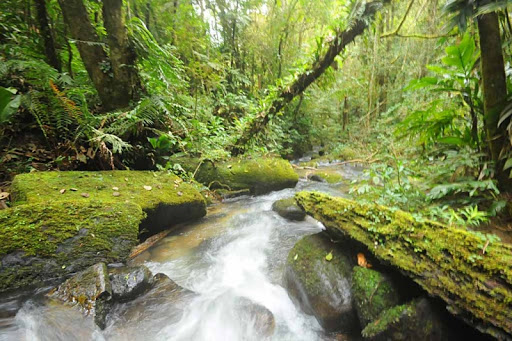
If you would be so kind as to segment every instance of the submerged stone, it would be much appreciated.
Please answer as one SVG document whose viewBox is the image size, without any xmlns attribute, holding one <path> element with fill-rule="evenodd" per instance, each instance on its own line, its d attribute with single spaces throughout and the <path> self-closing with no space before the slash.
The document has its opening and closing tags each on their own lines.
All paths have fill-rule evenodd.
<svg viewBox="0 0 512 341">
<path fill-rule="evenodd" d="M 75 275 L 59 286 L 56 292 L 52 294 L 52 297 L 57 298 L 67 303 L 78 306 L 83 313 L 87 315 L 92 315 L 96 324 L 103 330 L 106 325 L 106 319 L 111 303 L 112 293 L 112 289 L 106 265 L 103 263 L 98 263 Z"/>
<path fill-rule="evenodd" d="M 164 172 L 138 171 L 108 171 L 86 172 L 71 171 L 67 172 L 35 172 L 17 175 L 14 180 L 11 189 L 14 205 L 28 203 L 33 204 L 37 203 L 42 204 L 66 201 L 83 202 L 101 201 L 105 202 L 120 203 L 130 202 L 139 205 L 146 214 L 146 218 L 141 223 L 142 239 L 155 234 L 175 224 L 202 217 L 206 214 L 206 204 L 199 191 L 190 184 L 184 182 L 177 176 Z M 89 196 L 82 196 L 81 193 L 87 193 Z"/>
<path fill-rule="evenodd" d="M 358 266 L 353 269 L 353 291 L 355 307 L 358 315 L 361 326 L 365 326 L 370 322 L 376 319 L 379 314 L 383 311 L 391 308 L 399 304 L 399 296 L 396 288 L 389 277 L 382 273 L 374 270 Z"/>
<path fill-rule="evenodd" d="M 273 335 L 275 330 L 275 320 L 274 316 L 271 311 L 264 306 L 256 303 L 249 299 L 243 297 L 239 297 L 236 307 L 240 313 L 239 317 L 242 323 L 245 321 L 251 324 L 255 331 L 257 335 L 263 338 L 267 338 Z"/>
<path fill-rule="evenodd" d="M 85 200 L 81 201 L 22 205 L 0 211 L 0 292 L 11 289 L 40 284 L 46 280 L 55 279 L 84 269 L 99 262 L 111 263 L 125 261 L 136 244 L 140 221 L 144 218 L 140 206 L 129 203 L 109 203 Z"/>
<path fill-rule="evenodd" d="M 111 269 L 109 272 L 109 276 L 112 288 L 113 298 L 117 301 L 125 301 L 133 299 L 142 294 L 152 286 L 153 282 L 153 276 L 150 270 L 146 266 L 140 265 L 142 266 L 128 267 L 123 267 Z"/>
<path fill-rule="evenodd" d="M 276 212 L 281 216 L 287 219 L 297 221 L 301 221 L 305 219 L 306 213 L 298 206 L 293 197 L 292 198 L 282 199 L 274 202 L 272 206 L 272 210 Z"/>
<path fill-rule="evenodd" d="M 352 303 L 353 299 L 351 291 L 351 272 L 354 265 L 350 258 L 346 255 L 334 244 L 322 234 L 316 234 L 304 238 L 297 243 L 288 255 L 284 281 L 289 294 L 300 306 L 306 313 L 314 315 L 323 328 L 329 332 L 337 331 L 344 332 L 351 332 L 359 328 L 356 312 Z"/>
<path fill-rule="evenodd" d="M 288 161 L 277 158 L 233 159 L 222 162 L 213 162 L 209 160 L 200 161 L 200 159 L 180 158 L 172 160 L 174 163 L 179 164 L 187 170 L 195 173 L 195 179 L 199 182 L 213 189 L 221 189 L 230 191 L 249 190 L 251 195 L 259 195 L 287 188 L 293 188 L 297 183 L 299 178 Z"/>
</svg>

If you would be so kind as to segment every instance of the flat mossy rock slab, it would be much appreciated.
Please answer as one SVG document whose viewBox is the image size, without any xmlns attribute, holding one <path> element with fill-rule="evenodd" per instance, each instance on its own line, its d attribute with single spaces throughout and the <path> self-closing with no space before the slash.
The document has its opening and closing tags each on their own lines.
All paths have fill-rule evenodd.
<svg viewBox="0 0 512 341">
<path fill-rule="evenodd" d="M 458 338 L 449 331 L 443 320 L 442 315 L 437 312 L 435 308 L 427 298 L 420 298 L 403 305 L 396 306 L 384 311 L 372 322 L 365 327 L 361 333 L 366 340 L 379 341 L 407 341 L 411 340 L 420 341 L 450 341 Z"/>
<path fill-rule="evenodd" d="M 282 199 L 274 202 L 272 206 L 272 210 L 279 214 L 281 216 L 287 219 L 295 221 L 302 221 L 306 218 L 306 214 L 303 209 L 296 204 L 295 200 L 292 196 L 291 198 Z"/>
<path fill-rule="evenodd" d="M 51 296 L 59 299 L 66 303 L 76 305 L 84 314 L 93 316 L 96 324 L 103 330 L 106 325 L 106 317 L 109 311 L 112 295 L 112 289 L 107 268 L 104 263 L 98 263 L 78 273 L 61 284 L 56 291 Z"/>
<path fill-rule="evenodd" d="M 311 181 L 322 182 L 331 183 L 329 184 L 339 183 L 343 181 L 343 176 L 336 171 L 334 170 L 317 170 L 307 175 L 307 179 Z"/>
<path fill-rule="evenodd" d="M 0 291 L 39 284 L 44 281 L 57 278 L 80 270 L 99 262 L 111 263 L 127 260 L 131 250 L 138 242 L 139 225 L 144 216 L 140 206 L 130 203 L 110 203 L 88 200 L 71 202 L 39 203 L 18 206 L 0 211 Z"/>
<path fill-rule="evenodd" d="M 188 171 L 195 172 L 195 179 L 199 182 L 213 189 L 222 189 L 232 191 L 237 191 L 247 189 L 254 195 L 259 195 L 287 188 L 293 188 L 297 184 L 299 177 L 289 162 L 283 159 L 275 158 L 234 159 L 224 162 L 212 162 L 208 160 L 204 160 L 185 158 L 173 159 L 173 162 L 180 164 Z"/>
<path fill-rule="evenodd" d="M 72 171 L 68 172 L 35 172 L 17 175 L 14 180 L 11 189 L 14 205 L 29 203 L 44 203 L 68 200 L 80 202 L 89 202 L 101 200 L 107 202 L 132 202 L 140 206 L 147 215 L 140 227 L 143 232 L 143 238 L 157 233 L 175 224 L 202 217 L 206 214 L 206 203 L 200 193 L 192 185 L 185 183 L 177 176 L 164 172 L 138 171 L 114 171 L 80 172 Z"/>
<path fill-rule="evenodd" d="M 359 266 L 355 266 L 353 272 L 353 293 L 355 306 L 361 326 L 364 327 L 370 322 L 376 319 L 380 313 L 399 304 L 398 288 L 396 288 L 390 278 L 381 272 Z"/>
<path fill-rule="evenodd" d="M 284 282 L 290 296 L 306 313 L 314 315 L 322 327 L 329 332 L 339 331 L 344 332 L 352 332 L 359 328 L 357 316 L 352 301 L 351 284 L 351 273 L 354 264 L 349 257 L 342 252 L 323 234 L 318 234 L 304 237 L 293 247 L 288 256 L 286 265 Z"/>
<path fill-rule="evenodd" d="M 429 221 L 418 221 L 406 212 L 392 210 L 383 206 L 361 204 L 347 199 L 331 197 L 322 193 L 310 192 L 301 192 L 296 195 L 297 202 L 309 214 L 324 224 L 332 238 L 348 238 L 364 245 L 380 260 L 396 268 L 417 283 L 432 296 L 437 296 L 446 302 L 450 311 L 481 331 L 502 339 L 512 339 L 512 245 L 499 242 L 495 237 L 458 228 L 451 227 Z"/>
</svg>

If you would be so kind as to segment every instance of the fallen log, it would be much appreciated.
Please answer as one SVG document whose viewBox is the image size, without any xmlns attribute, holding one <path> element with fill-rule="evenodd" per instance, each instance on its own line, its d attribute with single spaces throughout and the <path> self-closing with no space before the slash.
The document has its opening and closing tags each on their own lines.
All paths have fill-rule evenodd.
<svg viewBox="0 0 512 341">
<path fill-rule="evenodd" d="M 443 225 L 432 221 L 419 221 L 406 212 L 393 210 L 379 205 L 367 205 L 341 198 L 336 198 L 316 192 L 300 192 L 295 197 L 298 204 L 310 215 L 324 224 L 331 238 L 349 238 L 363 244 L 382 262 L 396 268 L 417 283 L 432 296 L 438 297 L 446 302 L 448 310 L 481 331 L 503 340 L 512 340 L 512 245 L 501 243 L 497 237 L 467 230 Z"/>
</svg>

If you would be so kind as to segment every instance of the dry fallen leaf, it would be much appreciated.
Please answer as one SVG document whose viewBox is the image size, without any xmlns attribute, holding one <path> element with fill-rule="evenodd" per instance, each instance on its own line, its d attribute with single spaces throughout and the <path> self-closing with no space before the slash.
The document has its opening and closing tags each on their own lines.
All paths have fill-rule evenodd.
<svg viewBox="0 0 512 341">
<path fill-rule="evenodd" d="M 113 195 L 115 197 L 119 197 L 120 195 L 120 193 L 118 192 L 113 192 L 112 196 Z"/>
<path fill-rule="evenodd" d="M 60 194 L 64 194 L 66 191 L 66 189 L 62 189 L 58 192 L 60 192 Z"/>
<path fill-rule="evenodd" d="M 184 193 L 180 191 L 178 192 L 177 193 L 178 196 L 182 196 L 183 194 Z"/>
<path fill-rule="evenodd" d="M 6 201 L 1 200 L 0 203 L 0 210 L 7 209 L 8 207 L 5 202 Z"/>
<path fill-rule="evenodd" d="M 81 196 L 85 198 L 89 198 L 91 196 L 87 193 L 81 193 Z"/>
<path fill-rule="evenodd" d="M 78 191 L 78 189 L 74 188 L 70 188 L 70 191 L 74 191 L 74 192 Z"/>
<path fill-rule="evenodd" d="M 372 265 L 368 263 L 363 253 L 358 253 L 357 256 L 358 265 L 362 267 L 369 268 L 373 267 L 372 266 Z"/>
<path fill-rule="evenodd" d="M 112 190 L 115 191 L 119 191 L 119 188 L 117 187 L 112 187 Z"/>
<path fill-rule="evenodd" d="M 144 186 L 144 189 L 148 191 L 151 191 L 152 189 L 152 187 L 150 186 L 146 186 L 148 185 Z"/>
<path fill-rule="evenodd" d="M 8 198 L 10 194 L 7 192 L 0 192 L 0 200 L 3 200 Z"/>
</svg>

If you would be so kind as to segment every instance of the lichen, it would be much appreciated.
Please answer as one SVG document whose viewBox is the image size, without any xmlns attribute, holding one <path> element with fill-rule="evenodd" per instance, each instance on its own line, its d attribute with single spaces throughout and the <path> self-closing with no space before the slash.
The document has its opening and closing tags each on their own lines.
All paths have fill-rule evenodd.
<svg viewBox="0 0 512 341">
<path fill-rule="evenodd" d="M 342 234 L 365 245 L 379 259 L 399 269 L 417 283 L 430 294 L 439 297 L 465 314 L 468 320 L 478 319 L 484 326 L 493 326 L 512 335 L 512 249 L 512 245 L 504 244 L 479 233 L 447 226 L 429 221 L 417 221 L 408 213 L 376 205 L 366 205 L 342 198 L 333 198 L 324 194 L 301 192 L 296 195 L 296 199 L 306 212 L 322 222 L 331 234 Z"/>
<path fill-rule="evenodd" d="M 368 323 L 376 318 L 381 312 L 398 304 L 399 302 L 397 293 L 393 287 L 391 281 L 380 272 L 362 267 L 356 266 L 353 271 L 353 289 L 354 301 L 356 305 L 356 309 L 362 325 L 364 326 Z"/>
<path fill-rule="evenodd" d="M 296 174 L 288 161 L 282 159 L 272 158 L 265 158 L 247 159 L 237 158 L 221 162 L 213 162 L 206 160 L 199 165 L 200 159 L 180 158 L 171 161 L 179 164 L 187 170 L 191 172 L 195 172 L 195 179 L 199 182 L 213 189 L 223 189 L 231 191 L 236 191 L 245 189 L 249 189 L 252 194 L 263 194 L 274 190 L 278 190 L 290 187 L 294 187 L 298 181 L 298 175 Z"/>
<path fill-rule="evenodd" d="M 82 269 L 99 261 L 111 262 L 122 261 L 127 258 L 131 249 L 136 244 L 140 221 L 145 217 L 139 205 L 128 203 L 116 203 L 100 201 L 64 201 L 53 203 L 20 205 L 0 212 L 0 258 L 2 262 L 0 273 L 0 291 L 12 288 L 20 287 Z"/>
</svg>

